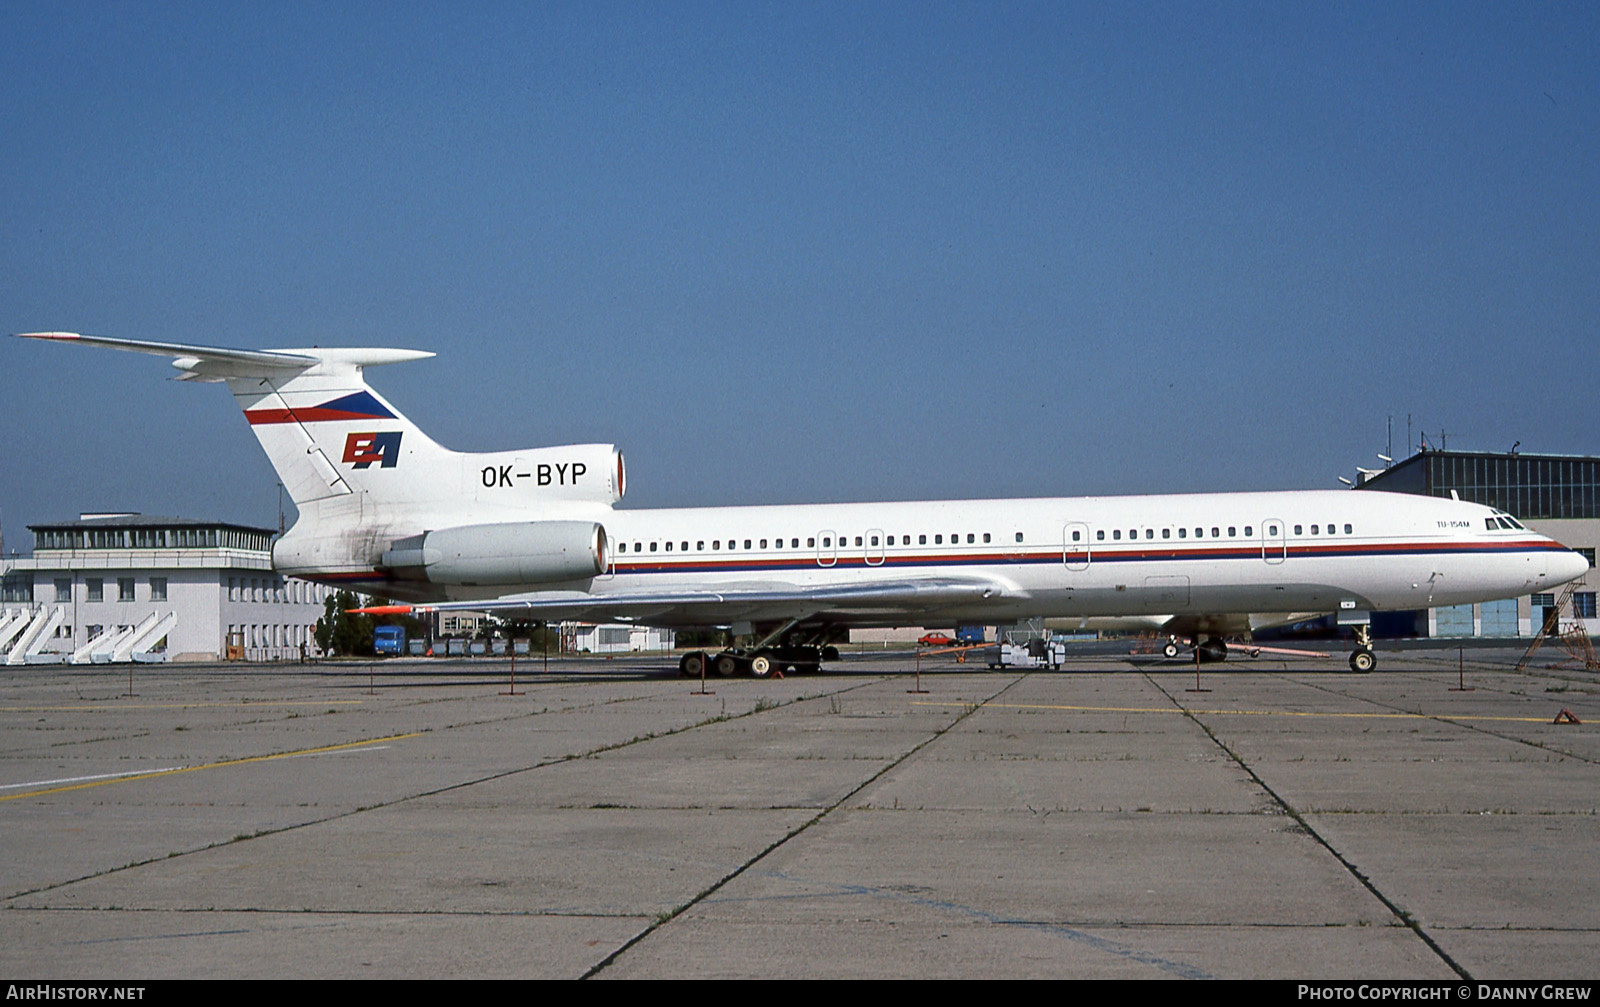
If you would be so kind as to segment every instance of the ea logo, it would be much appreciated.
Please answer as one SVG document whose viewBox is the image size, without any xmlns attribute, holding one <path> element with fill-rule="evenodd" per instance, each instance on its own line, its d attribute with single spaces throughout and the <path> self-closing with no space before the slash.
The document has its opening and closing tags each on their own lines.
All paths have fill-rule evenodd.
<svg viewBox="0 0 1600 1007">
<path fill-rule="evenodd" d="M 386 432 L 350 433 L 347 438 L 343 458 L 344 463 L 353 463 L 355 469 L 367 469 L 376 461 L 383 468 L 397 467 L 402 431 Z"/>
</svg>

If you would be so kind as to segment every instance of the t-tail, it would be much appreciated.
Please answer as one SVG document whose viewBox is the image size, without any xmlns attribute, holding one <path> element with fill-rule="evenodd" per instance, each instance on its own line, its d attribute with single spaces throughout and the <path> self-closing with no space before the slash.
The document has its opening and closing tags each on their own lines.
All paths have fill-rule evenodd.
<svg viewBox="0 0 1600 1007">
<path fill-rule="evenodd" d="M 307 348 L 248 350 L 49 332 L 22 334 L 23 338 L 52 340 L 170 357 L 180 380 L 226 383 L 299 512 L 299 520 L 274 546 L 274 563 L 279 572 L 330 582 L 349 582 L 372 589 L 419 578 L 404 564 L 421 556 L 412 539 L 445 529 L 459 538 L 466 524 L 499 526 L 533 522 L 545 529 L 600 521 L 625 490 L 624 460 L 612 445 L 581 445 L 489 453 L 461 453 L 440 446 L 365 382 L 364 368 L 430 358 L 432 352 L 385 348 Z M 604 532 L 591 550 L 603 566 Z"/>
</svg>

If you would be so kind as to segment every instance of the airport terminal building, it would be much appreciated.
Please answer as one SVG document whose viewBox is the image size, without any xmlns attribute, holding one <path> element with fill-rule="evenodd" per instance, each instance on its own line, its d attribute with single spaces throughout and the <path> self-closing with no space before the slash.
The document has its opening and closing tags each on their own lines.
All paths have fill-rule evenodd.
<svg viewBox="0 0 1600 1007">
<path fill-rule="evenodd" d="M 271 559 L 272 530 L 221 522 L 120 513 L 82 515 L 78 520 L 29 526 L 34 536 L 33 556 L 0 561 L 0 665 L 181 660 L 291 660 L 318 654 L 313 631 L 331 589 L 274 574 Z"/>
<path fill-rule="evenodd" d="M 1523 524 L 1584 554 L 1593 570 L 1600 541 L 1600 458 L 1585 456 L 1473 452 L 1425 449 L 1383 471 L 1364 474 L 1358 489 L 1453 497 L 1497 508 L 1517 517 Z M 1600 635 L 1600 622 L 1596 610 L 1596 590 L 1600 580 L 1591 572 L 1564 602 L 1560 593 L 1542 593 L 1497 602 L 1432 609 L 1416 613 L 1414 634 L 1435 637 L 1530 637 L 1542 626 L 1548 609 L 1558 607 L 1561 628 L 1580 621 L 1590 636 Z"/>
</svg>

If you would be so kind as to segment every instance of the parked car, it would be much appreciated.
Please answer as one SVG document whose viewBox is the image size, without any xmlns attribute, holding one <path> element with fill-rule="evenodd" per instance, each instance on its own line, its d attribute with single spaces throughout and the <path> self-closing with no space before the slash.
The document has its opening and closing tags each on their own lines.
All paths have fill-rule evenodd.
<svg viewBox="0 0 1600 1007">
<path fill-rule="evenodd" d="M 923 636 L 917 641 L 919 645 L 934 647 L 955 645 L 956 641 L 955 638 L 947 634 L 940 632 L 931 632 Z"/>
</svg>

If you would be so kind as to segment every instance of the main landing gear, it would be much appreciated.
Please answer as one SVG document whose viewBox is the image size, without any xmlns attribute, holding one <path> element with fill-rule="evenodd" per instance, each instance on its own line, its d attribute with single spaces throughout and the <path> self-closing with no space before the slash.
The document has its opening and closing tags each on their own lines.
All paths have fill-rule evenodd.
<svg viewBox="0 0 1600 1007">
<path fill-rule="evenodd" d="M 1192 645 L 1200 663 L 1221 663 L 1227 660 L 1230 650 L 1222 638 L 1213 636 Z M 1163 648 L 1163 655 L 1169 659 L 1176 659 L 1183 651 L 1186 643 L 1180 643 L 1178 636 L 1171 636 Z M 1253 649 L 1248 651 L 1251 656 L 1256 656 L 1259 652 Z"/>
<path fill-rule="evenodd" d="M 838 660 L 839 652 L 835 646 L 800 646 L 784 645 L 750 650 L 738 649 L 724 651 L 711 656 L 702 651 L 692 651 L 680 658 L 680 673 L 686 677 L 699 677 L 704 669 L 723 677 L 732 677 L 744 674 L 763 679 L 775 673 L 819 673 L 823 661 Z"/>
</svg>

